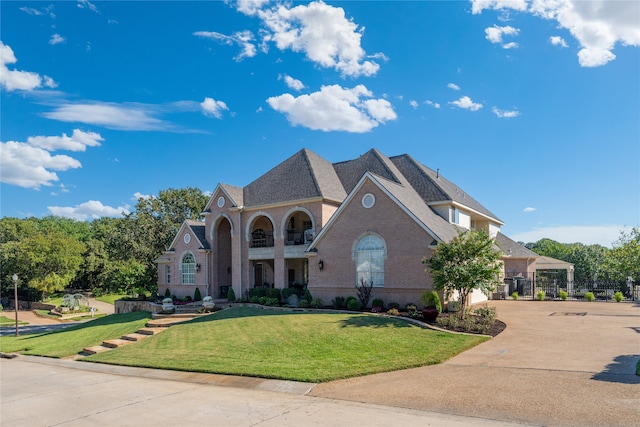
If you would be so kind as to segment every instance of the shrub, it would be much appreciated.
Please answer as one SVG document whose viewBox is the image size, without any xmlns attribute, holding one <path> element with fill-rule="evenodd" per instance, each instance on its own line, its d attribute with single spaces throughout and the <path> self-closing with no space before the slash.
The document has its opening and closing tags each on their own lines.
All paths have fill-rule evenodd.
<svg viewBox="0 0 640 427">
<path fill-rule="evenodd" d="M 347 309 L 350 311 L 359 311 L 362 309 L 362 305 L 360 301 L 358 299 L 354 298 L 347 301 Z"/>
<path fill-rule="evenodd" d="M 260 286 L 258 287 L 250 288 L 248 291 L 248 296 L 251 301 L 251 297 L 262 297 L 266 296 L 266 292 L 267 288 Z"/>
<path fill-rule="evenodd" d="M 309 290 L 307 289 L 305 289 L 302 299 L 308 303 L 310 305 L 313 299 L 311 294 Z"/>
<path fill-rule="evenodd" d="M 374 313 L 381 313 L 383 310 L 383 308 L 379 306 L 372 306 L 371 312 Z"/>
<path fill-rule="evenodd" d="M 260 297 L 254 295 L 249 297 L 249 302 L 253 304 L 257 304 L 259 303 L 259 299 Z"/>
<path fill-rule="evenodd" d="M 361 279 L 360 284 L 356 285 L 357 295 L 362 307 L 367 307 L 373 288 L 373 281 L 366 282 L 364 279 Z"/>
<path fill-rule="evenodd" d="M 495 322 L 496 316 L 496 308 L 494 307 L 489 307 L 485 305 L 485 306 L 479 308 L 475 310 L 474 309 L 474 314 L 478 316 L 482 319 L 482 321 L 486 322 L 491 326 Z"/>
<path fill-rule="evenodd" d="M 166 289 L 164 294 L 165 298 L 170 298 L 171 296 L 170 289 L 168 288 Z"/>
<path fill-rule="evenodd" d="M 227 301 L 230 302 L 235 302 L 236 298 L 235 293 L 232 287 L 230 287 L 228 288 L 227 297 Z"/>
<path fill-rule="evenodd" d="M 348 296 L 345 301 L 345 307 L 347 307 L 348 308 L 350 301 L 355 300 L 357 300 L 358 299 L 353 296 Z"/>
<path fill-rule="evenodd" d="M 516 292 L 514 291 L 511 296 L 512 296 L 513 300 L 518 300 L 519 296 L 518 292 Z"/>
<path fill-rule="evenodd" d="M 281 290 L 278 288 L 268 288 L 266 291 L 266 296 L 269 298 L 274 298 L 280 301 L 281 297 Z"/>
<path fill-rule="evenodd" d="M 568 293 L 566 291 L 562 290 L 559 293 L 560 298 L 564 301 L 568 298 Z"/>
<path fill-rule="evenodd" d="M 414 304 L 410 303 L 406 305 L 406 307 L 407 313 L 410 318 L 415 318 L 419 317 L 419 314 L 417 310 L 417 306 Z"/>
<path fill-rule="evenodd" d="M 393 315 L 397 315 L 399 314 L 399 310 L 396 308 L 392 308 L 387 311 L 387 314 Z"/>
<path fill-rule="evenodd" d="M 536 296 L 537 300 L 542 301 L 544 301 L 546 295 L 544 291 L 543 290 L 539 290 L 536 294 Z"/>
<path fill-rule="evenodd" d="M 310 305 L 313 309 L 314 308 L 318 309 L 324 307 L 324 303 L 323 303 L 322 299 L 318 298 L 314 298 L 316 299 L 313 299 Z"/>
<path fill-rule="evenodd" d="M 345 298 L 340 296 L 336 296 L 332 301 L 332 304 L 335 309 L 342 309 L 346 308 L 346 302 Z"/>
<path fill-rule="evenodd" d="M 184 301 L 187 302 L 191 302 L 192 299 L 191 296 L 188 295 L 184 297 Z"/>
<path fill-rule="evenodd" d="M 202 299 L 201 294 L 199 288 L 196 288 L 194 292 L 193 302 L 194 301 L 201 301 Z"/>
<path fill-rule="evenodd" d="M 291 287 L 288 288 L 285 288 L 281 290 L 281 297 L 283 301 L 284 301 L 288 300 L 291 295 L 296 295 L 300 298 L 303 294 L 301 291 L 295 288 Z"/>
<path fill-rule="evenodd" d="M 0 306 L 0 314 L 3 310 L 3 307 L 1 303 Z"/>
<path fill-rule="evenodd" d="M 399 309 L 400 305 L 399 303 L 395 302 L 390 302 L 388 305 L 389 309 L 394 308 Z"/>
<path fill-rule="evenodd" d="M 303 298 L 303 299 L 300 300 L 298 306 L 301 308 L 306 308 L 310 307 L 310 302 Z"/>
<path fill-rule="evenodd" d="M 384 303 L 382 299 L 380 298 L 375 298 L 372 303 L 372 307 L 378 307 L 383 309 L 384 307 Z"/>
<path fill-rule="evenodd" d="M 624 296 L 621 291 L 617 291 L 613 296 L 613 297 L 617 303 L 623 301 L 624 297 Z M 1 312 L 1 307 L 0 310 Z"/>
<path fill-rule="evenodd" d="M 279 302 L 277 298 L 273 298 L 264 296 L 265 297 L 259 297 L 258 299 L 258 303 L 265 306 L 277 306 Z"/>
<path fill-rule="evenodd" d="M 591 302 L 595 300 L 595 296 L 593 292 L 586 292 L 584 296 L 587 301 Z"/>
<path fill-rule="evenodd" d="M 423 303 L 425 307 L 437 307 L 438 313 L 442 313 L 442 307 L 440 299 L 438 293 L 435 291 L 427 291 L 422 294 L 421 298 Z"/>
</svg>

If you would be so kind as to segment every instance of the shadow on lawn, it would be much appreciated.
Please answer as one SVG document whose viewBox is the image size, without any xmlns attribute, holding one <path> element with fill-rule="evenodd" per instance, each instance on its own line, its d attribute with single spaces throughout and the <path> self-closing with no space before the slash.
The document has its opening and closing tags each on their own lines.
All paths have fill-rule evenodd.
<svg viewBox="0 0 640 427">
<path fill-rule="evenodd" d="M 151 312 L 139 311 L 123 314 L 114 314 L 101 317 L 75 325 L 54 330 L 54 331 L 37 332 L 22 335 L 24 340 L 36 338 L 48 335 L 52 335 L 67 332 L 75 331 L 98 326 L 106 326 L 121 323 L 126 323 L 146 318 L 151 320 Z"/>
</svg>

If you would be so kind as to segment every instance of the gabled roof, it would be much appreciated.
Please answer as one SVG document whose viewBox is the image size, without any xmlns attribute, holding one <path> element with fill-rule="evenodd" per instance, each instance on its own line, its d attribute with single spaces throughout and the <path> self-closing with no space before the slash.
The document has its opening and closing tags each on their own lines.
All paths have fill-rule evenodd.
<svg viewBox="0 0 640 427">
<path fill-rule="evenodd" d="M 500 223 L 503 223 L 499 218 L 453 183 L 449 181 L 437 172 L 414 160 L 411 156 L 405 154 L 403 155 L 391 157 L 391 161 L 395 164 L 404 176 L 427 204 L 435 204 L 439 202 L 454 202 L 467 207 Z"/>
<path fill-rule="evenodd" d="M 205 225 L 202 221 L 190 220 L 188 219 L 184 221 L 171 244 L 168 250 L 174 250 L 176 241 L 185 231 L 185 229 L 189 229 L 193 236 L 196 240 L 198 244 L 198 249 L 209 250 L 210 248 L 209 244 L 206 238 Z M 193 246 L 193 240 L 191 244 Z"/>
<path fill-rule="evenodd" d="M 219 197 L 219 191 L 223 192 L 231 202 L 232 206 L 236 207 L 243 206 L 243 192 L 242 188 L 233 186 L 227 184 L 219 183 L 216 188 L 212 193 L 204 209 L 204 212 L 211 212 L 211 206 L 215 203 L 214 198 Z"/>
<path fill-rule="evenodd" d="M 520 244 L 516 242 L 500 232 L 498 232 L 495 238 L 496 244 L 506 257 L 513 258 L 538 258 L 539 255 Z"/>
<path fill-rule="evenodd" d="M 278 165 L 260 177 L 244 188 L 243 194 L 245 206 L 256 206 L 321 197 L 341 202 L 346 197 L 346 193 L 335 171 L 330 163 L 309 150 L 303 149 Z"/>
<path fill-rule="evenodd" d="M 335 162 L 333 166 L 338 175 L 346 193 L 350 193 L 367 171 L 393 182 L 400 183 L 400 179 L 398 176 L 398 171 L 389 160 L 389 159 L 374 148 L 356 159 L 337 163 Z"/>
<path fill-rule="evenodd" d="M 365 182 L 370 181 L 376 185 L 398 205 L 404 212 L 421 226 L 436 242 L 443 241 L 448 241 L 454 238 L 457 234 L 457 227 L 447 222 L 428 207 L 411 186 L 398 183 L 376 175 L 370 172 L 365 172 L 361 178 L 351 191 L 345 200 L 311 244 L 307 250 L 313 250 L 318 243 L 340 216 L 353 199 L 355 195 Z M 427 245 L 435 243 L 431 241 Z"/>
</svg>

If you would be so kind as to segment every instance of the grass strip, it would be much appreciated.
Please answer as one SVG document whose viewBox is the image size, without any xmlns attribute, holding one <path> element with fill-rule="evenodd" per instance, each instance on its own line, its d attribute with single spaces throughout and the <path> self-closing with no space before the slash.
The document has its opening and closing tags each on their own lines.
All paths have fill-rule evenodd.
<svg viewBox="0 0 640 427">
<path fill-rule="evenodd" d="M 18 337 L 5 336 L 0 338 L 0 350 L 7 353 L 18 353 L 59 358 L 73 355 L 79 353 L 86 347 L 98 345 L 105 340 L 119 338 L 125 334 L 132 333 L 144 326 L 151 316 L 149 312 L 134 312 L 125 314 L 115 314 L 95 319 L 87 322 L 51 332 L 36 334 L 24 334 Z"/>
<path fill-rule="evenodd" d="M 15 325 L 15 318 L 10 318 L 6 316 L 2 315 L 0 317 L 0 326 L 8 326 Z M 20 325 L 28 325 L 28 322 L 18 321 L 19 326 Z"/>
<path fill-rule="evenodd" d="M 188 371 L 250 376 L 300 381 L 319 382 L 440 363 L 484 341 L 486 337 L 455 334 L 419 328 L 398 318 L 357 314 L 304 313 L 246 307 L 236 307 L 172 327 L 160 334 L 133 345 L 90 356 L 84 360 L 122 365 Z"/>
</svg>

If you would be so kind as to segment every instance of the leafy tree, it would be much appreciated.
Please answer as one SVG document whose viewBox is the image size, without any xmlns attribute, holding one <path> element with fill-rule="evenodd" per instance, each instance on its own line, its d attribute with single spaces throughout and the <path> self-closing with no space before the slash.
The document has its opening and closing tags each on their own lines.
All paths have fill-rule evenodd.
<svg viewBox="0 0 640 427">
<path fill-rule="evenodd" d="M 146 274 L 146 265 L 132 258 L 125 261 L 118 261 L 111 263 L 109 267 L 103 275 L 103 279 L 107 287 L 112 291 L 120 291 L 128 293 L 133 297 L 139 294 L 144 294 L 149 290 L 150 284 L 147 279 Z"/>
<path fill-rule="evenodd" d="M 22 273 L 22 280 L 27 282 L 29 286 L 41 292 L 43 301 L 47 293 L 63 289 L 69 284 L 79 270 L 85 248 L 84 244 L 73 238 L 56 231 L 49 231 L 45 232 L 37 232 L 22 239 L 17 248 L 17 256 L 18 264 Z"/>
<path fill-rule="evenodd" d="M 630 276 L 635 284 L 640 284 L 640 227 L 634 227 L 628 232 L 622 230 L 617 241 L 613 243 L 613 248 L 608 254 L 606 260 L 606 264 L 617 280 L 624 281 Z"/>
<path fill-rule="evenodd" d="M 492 291 L 499 282 L 499 275 L 502 269 L 499 260 L 501 253 L 494 246 L 494 241 L 485 230 L 471 230 L 462 232 L 450 242 L 439 243 L 430 258 L 423 258 L 422 262 L 427 265 L 432 277 L 435 289 L 444 291 L 446 299 L 457 292 L 461 305 L 460 316 L 464 319 L 471 292 L 478 289 L 487 294 Z"/>
</svg>

